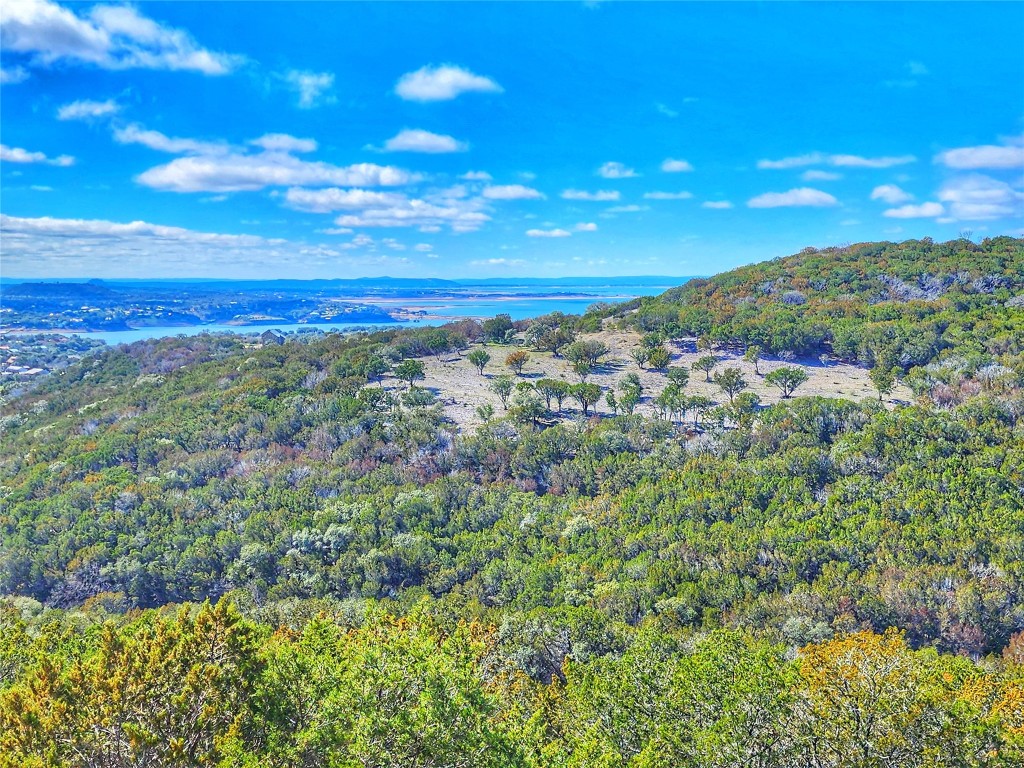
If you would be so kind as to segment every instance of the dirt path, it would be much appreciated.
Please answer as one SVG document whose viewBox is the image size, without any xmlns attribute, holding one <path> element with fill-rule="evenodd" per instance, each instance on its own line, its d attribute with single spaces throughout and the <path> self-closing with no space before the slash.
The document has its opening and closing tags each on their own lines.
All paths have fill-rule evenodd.
<svg viewBox="0 0 1024 768">
<path fill-rule="evenodd" d="M 522 348 L 531 355 L 518 381 L 535 381 L 541 378 L 558 378 L 574 384 L 579 381 L 566 360 L 554 357 L 551 353 L 531 351 L 528 347 L 490 344 L 473 345 L 460 356 L 447 355 L 440 362 L 435 358 L 425 358 L 426 378 L 417 385 L 431 389 L 444 406 L 445 412 L 464 430 L 475 428 L 482 422 L 476 412 L 478 406 L 489 403 L 499 418 L 504 412 L 499 398 L 487 388 L 495 376 L 512 373 L 504 364 L 505 356 Z M 817 395 L 858 400 L 877 397 L 867 369 L 851 365 L 835 363 L 825 366 L 816 358 L 798 358 L 789 362 L 770 357 L 759 362 L 760 376 L 756 375 L 753 366 L 742 359 L 742 355 L 725 351 L 715 351 L 719 363 L 716 372 L 728 367 L 739 367 L 748 383 L 748 390 L 757 394 L 764 405 L 780 402 L 781 392 L 764 381 L 764 374 L 783 366 L 798 366 L 808 374 L 808 381 L 796 390 L 795 396 Z M 611 350 L 602 363 L 587 379 L 606 390 L 617 385 L 628 372 L 639 373 L 644 388 L 643 399 L 636 412 L 651 416 L 657 414 L 652 402 L 668 382 L 663 372 L 639 369 L 628 355 L 639 345 L 640 335 L 629 331 L 605 330 L 582 338 L 602 340 Z M 688 395 L 705 395 L 720 404 L 727 402 L 727 397 L 714 382 L 707 382 L 703 371 L 692 371 L 686 390 Z M 666 344 L 672 354 L 671 365 L 691 368 L 692 363 L 705 354 L 696 352 L 696 339 L 684 339 Z M 466 358 L 468 352 L 478 348 L 483 349 L 492 357 L 482 377 Z M 901 385 L 885 400 L 889 404 L 912 399 L 911 391 Z M 581 415 L 578 405 L 567 398 L 562 420 L 570 420 Z M 401 391 L 405 386 L 390 378 L 384 386 Z M 603 396 L 598 408 L 600 413 L 611 414 Z"/>
</svg>

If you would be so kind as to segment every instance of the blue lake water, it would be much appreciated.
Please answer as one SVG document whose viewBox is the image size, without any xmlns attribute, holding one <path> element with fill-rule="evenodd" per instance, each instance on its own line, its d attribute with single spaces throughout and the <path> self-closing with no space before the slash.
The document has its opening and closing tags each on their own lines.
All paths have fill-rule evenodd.
<svg viewBox="0 0 1024 768">
<path fill-rule="evenodd" d="M 245 325 L 210 324 L 199 326 L 158 326 L 117 331 L 84 332 L 77 335 L 101 340 L 109 344 L 129 343 L 143 339 L 225 332 L 242 334 L 260 333 L 268 329 L 274 329 L 286 333 L 310 329 L 325 331 L 345 331 L 357 328 L 418 327 L 441 324 L 453 318 L 484 318 L 507 312 L 513 319 L 524 319 L 558 311 L 568 314 L 583 314 L 590 305 L 599 302 L 622 302 L 638 296 L 659 294 L 672 285 L 638 285 L 604 290 L 591 287 L 574 291 L 572 286 L 559 286 L 560 291 L 577 294 L 573 296 L 538 296 L 535 291 L 529 295 L 520 296 L 509 290 L 492 296 L 473 295 L 462 298 L 443 297 L 435 299 L 419 297 L 406 300 L 378 301 L 371 298 L 358 300 L 367 304 L 376 304 L 388 310 L 415 308 L 432 315 L 419 320 L 377 324 L 355 323 L 328 323 Z"/>
</svg>

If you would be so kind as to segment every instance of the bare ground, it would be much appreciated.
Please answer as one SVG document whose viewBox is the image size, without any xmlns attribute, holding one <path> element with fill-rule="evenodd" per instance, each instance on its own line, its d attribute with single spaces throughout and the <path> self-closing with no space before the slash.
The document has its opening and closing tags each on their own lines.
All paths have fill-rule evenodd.
<svg viewBox="0 0 1024 768">
<path fill-rule="evenodd" d="M 505 357 L 513 351 L 530 348 L 490 344 L 475 345 L 460 355 L 447 355 L 441 360 L 426 357 L 426 378 L 417 385 L 430 389 L 443 404 L 445 412 L 464 430 L 471 430 L 483 423 L 476 412 L 478 406 L 489 403 L 499 417 L 503 412 L 500 399 L 487 388 L 497 375 L 512 373 L 504 364 Z M 742 370 L 750 391 L 758 395 L 763 406 L 781 401 L 781 391 L 764 382 L 764 375 L 781 366 L 798 366 L 808 374 L 809 380 L 795 391 L 794 396 L 822 396 L 858 400 L 878 397 L 865 368 L 839 363 L 824 365 L 816 358 L 798 358 L 788 362 L 771 357 L 761 360 L 758 366 L 761 375 L 755 374 L 753 365 L 743 360 L 741 353 L 719 350 L 713 353 L 720 360 L 715 372 L 731 366 Z M 629 371 L 639 373 L 644 388 L 642 401 L 636 412 L 653 416 L 656 410 L 652 402 L 668 382 L 663 371 L 640 370 L 628 355 L 639 345 L 640 335 L 630 331 L 604 330 L 583 338 L 601 340 L 612 350 L 587 380 L 606 389 L 615 387 Z M 541 378 L 559 378 L 573 384 L 579 381 L 566 360 L 548 353 L 529 350 L 530 358 L 517 381 L 535 381 Z M 696 351 L 696 338 L 666 343 L 672 354 L 671 365 L 691 368 L 692 363 L 705 354 Z M 703 371 L 691 371 L 686 393 L 706 395 L 719 404 L 727 402 L 727 397 L 713 381 L 707 382 Z M 492 358 L 482 377 L 465 356 L 476 347 L 486 350 Z M 912 400 L 912 393 L 900 384 L 885 401 L 888 406 Z M 578 418 L 582 413 L 574 401 L 566 399 L 562 420 Z M 384 384 L 388 389 L 401 390 L 406 386 L 392 379 Z M 598 407 L 599 413 L 611 415 L 603 397 Z"/>
</svg>

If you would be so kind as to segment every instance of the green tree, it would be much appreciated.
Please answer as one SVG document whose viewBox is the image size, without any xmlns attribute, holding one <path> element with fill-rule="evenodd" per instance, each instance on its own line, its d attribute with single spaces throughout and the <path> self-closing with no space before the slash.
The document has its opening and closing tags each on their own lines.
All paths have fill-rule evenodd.
<svg viewBox="0 0 1024 768">
<path fill-rule="evenodd" d="M 506 340 L 510 331 L 514 331 L 514 327 L 510 314 L 499 314 L 492 318 L 485 320 L 482 325 L 482 331 L 485 339 L 493 342 L 502 343 Z"/>
<path fill-rule="evenodd" d="M 705 372 L 707 382 L 711 382 L 711 372 L 716 366 L 718 362 L 717 358 L 712 355 L 706 355 L 701 357 L 691 365 L 694 370 L 700 370 Z"/>
<path fill-rule="evenodd" d="M 425 367 L 423 362 L 415 359 L 406 359 L 393 368 L 394 375 L 400 380 L 408 383 L 411 390 L 415 382 L 425 378 Z"/>
<path fill-rule="evenodd" d="M 643 369 L 650 358 L 651 350 L 644 346 L 640 346 L 633 350 L 630 354 L 631 359 L 637 364 L 638 368 Z"/>
<path fill-rule="evenodd" d="M 506 375 L 501 375 L 494 378 L 489 385 L 489 389 L 498 396 L 504 409 L 507 410 L 509 398 L 515 387 L 514 379 L 510 376 Z"/>
<path fill-rule="evenodd" d="M 736 394 L 747 388 L 748 385 L 739 368 L 733 367 L 727 367 L 722 371 L 715 374 L 714 381 L 727 395 L 731 405 Z"/>
<path fill-rule="evenodd" d="M 569 392 L 570 396 L 579 403 L 585 416 L 589 414 L 589 409 L 591 405 L 595 405 L 599 400 L 602 392 L 601 387 L 595 384 L 581 383 L 572 386 Z"/>
<path fill-rule="evenodd" d="M 790 367 L 780 367 L 768 373 L 765 377 L 765 382 L 780 389 L 782 393 L 782 398 L 789 398 L 795 389 L 804 383 L 808 380 L 808 375 L 802 368 Z"/>
<path fill-rule="evenodd" d="M 380 355 L 372 355 L 366 361 L 363 371 L 366 378 L 369 383 L 376 381 L 382 384 L 382 378 L 390 369 L 389 365 Z"/>
<path fill-rule="evenodd" d="M 675 385 L 681 389 L 685 388 L 689 381 L 690 376 L 689 371 L 685 367 L 679 366 L 670 366 L 666 372 L 666 376 L 669 382 Z"/>
<path fill-rule="evenodd" d="M 886 366 L 883 362 L 879 362 L 876 366 L 872 368 L 869 375 L 873 384 L 878 392 L 879 398 L 879 402 L 883 402 L 883 396 L 889 395 L 894 390 L 897 380 L 897 376 L 899 372 L 899 368 Z"/>
<path fill-rule="evenodd" d="M 649 366 L 653 369 L 659 370 L 667 367 L 671 359 L 671 354 L 664 346 L 659 346 L 650 350 L 648 360 Z"/>
<path fill-rule="evenodd" d="M 743 359 L 754 366 L 756 375 L 760 376 L 759 365 L 763 349 L 758 345 L 754 344 L 747 347 Z"/>
<path fill-rule="evenodd" d="M 481 349 L 471 351 L 467 356 L 467 358 L 472 365 L 477 368 L 478 372 L 481 376 L 483 375 L 485 366 L 490 362 L 491 356 L 485 351 Z"/>
</svg>

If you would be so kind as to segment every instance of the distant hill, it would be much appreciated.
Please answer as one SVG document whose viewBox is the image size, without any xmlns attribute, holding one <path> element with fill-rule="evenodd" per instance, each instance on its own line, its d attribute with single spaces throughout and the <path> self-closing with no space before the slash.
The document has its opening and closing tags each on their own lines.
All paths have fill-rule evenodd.
<svg viewBox="0 0 1024 768">
<path fill-rule="evenodd" d="M 618 317 L 623 324 L 645 331 L 660 330 L 671 336 L 706 336 L 719 344 L 759 345 L 769 352 L 828 353 L 844 359 L 873 365 L 881 358 L 906 369 L 932 360 L 943 350 L 954 346 L 980 352 L 1016 348 L 1024 337 L 1024 310 L 1024 239 L 1007 237 L 988 238 L 977 244 L 965 238 L 937 244 L 930 239 L 871 243 L 821 249 L 809 248 L 795 255 L 739 268 L 705 279 L 694 279 L 659 296 L 642 298 L 602 310 L 605 316 Z"/>
</svg>

